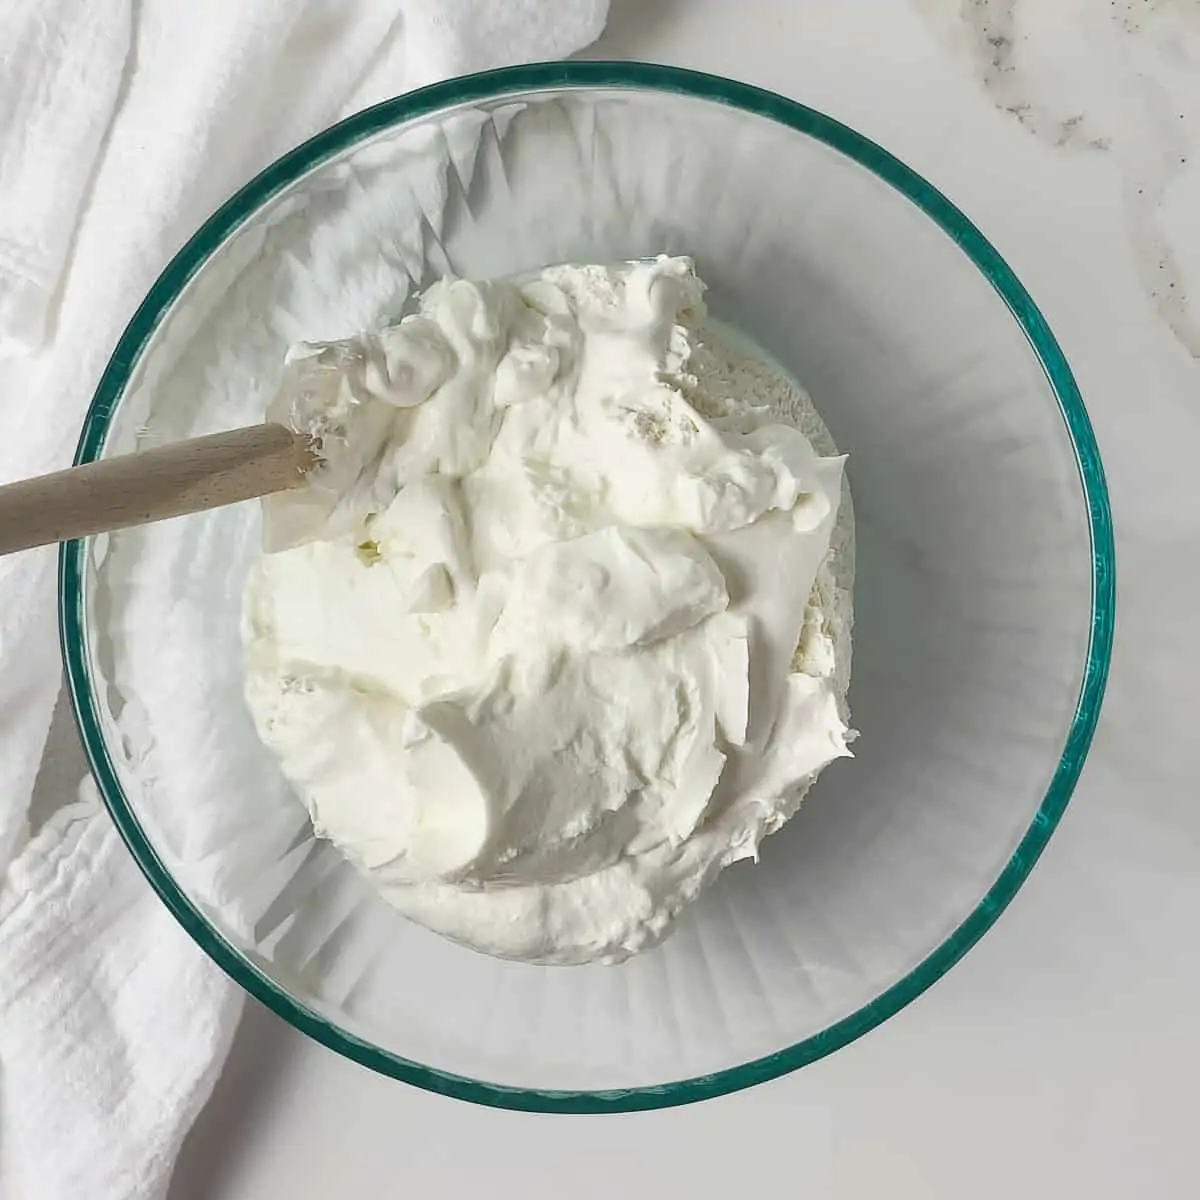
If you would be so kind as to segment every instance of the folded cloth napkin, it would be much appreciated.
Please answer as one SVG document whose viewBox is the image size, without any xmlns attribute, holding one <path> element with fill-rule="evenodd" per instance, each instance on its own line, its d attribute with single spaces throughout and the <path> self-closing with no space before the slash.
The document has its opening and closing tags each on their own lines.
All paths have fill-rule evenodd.
<svg viewBox="0 0 1200 1200">
<path fill-rule="evenodd" d="M 437 78 L 512 62 L 560 57 L 590 43 L 604 26 L 608 0 L 210 0 L 195 6 L 172 0 L 2 0 L 0 15 L 0 483 L 68 465 L 88 401 L 122 328 L 168 258 L 214 207 L 272 158 L 343 114 Z M 177 1148 L 220 1069 L 240 1008 L 240 994 L 177 927 L 139 875 L 87 782 L 30 836 L 29 803 L 60 681 L 54 622 L 54 551 L 46 549 L 0 559 L 0 951 L 0 1196 L 7 1200 L 138 1200 L 165 1194 Z"/>
</svg>

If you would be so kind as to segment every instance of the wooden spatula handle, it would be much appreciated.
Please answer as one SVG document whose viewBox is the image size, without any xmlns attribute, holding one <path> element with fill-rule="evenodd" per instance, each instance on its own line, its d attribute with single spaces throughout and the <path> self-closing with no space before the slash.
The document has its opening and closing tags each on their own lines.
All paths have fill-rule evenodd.
<svg viewBox="0 0 1200 1200">
<path fill-rule="evenodd" d="M 200 511 L 300 486 L 317 460 L 312 440 L 278 424 L 261 424 L 92 463 L 0 487 L 0 554 Z"/>
</svg>

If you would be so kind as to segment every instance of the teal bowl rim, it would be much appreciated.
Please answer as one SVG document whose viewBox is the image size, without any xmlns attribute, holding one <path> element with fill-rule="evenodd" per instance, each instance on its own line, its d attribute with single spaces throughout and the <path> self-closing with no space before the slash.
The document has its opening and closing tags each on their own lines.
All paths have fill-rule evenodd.
<svg viewBox="0 0 1200 1200">
<path fill-rule="evenodd" d="M 75 460 L 81 464 L 98 458 L 131 372 L 159 321 L 210 254 L 266 201 L 310 169 L 365 138 L 404 121 L 447 107 L 515 93 L 570 88 L 617 87 L 679 94 L 726 105 L 781 124 L 820 141 L 863 166 L 911 201 L 953 239 L 1003 299 L 1040 361 L 1071 438 L 1088 510 L 1092 555 L 1092 619 L 1086 663 L 1076 709 L 1057 768 L 1041 806 L 1010 860 L 973 912 L 917 967 L 859 1010 L 805 1040 L 767 1056 L 711 1074 L 648 1087 L 591 1091 L 546 1090 L 503 1086 L 437 1070 L 390 1053 L 343 1030 L 287 993 L 211 926 L 173 880 L 126 801 L 103 736 L 86 654 L 83 586 L 85 541 L 64 543 L 59 560 L 60 637 L 73 709 L 90 765 L 113 821 L 152 886 L 186 931 L 239 985 L 300 1031 L 365 1066 L 439 1094 L 505 1109 L 566 1113 L 624 1112 L 669 1107 L 733 1092 L 788 1073 L 837 1050 L 889 1018 L 933 984 L 988 930 L 1025 880 L 1063 814 L 1085 760 L 1099 716 L 1111 656 L 1115 614 L 1115 555 L 1109 498 L 1099 451 L 1077 384 L 1047 322 L 1006 262 L 969 219 L 932 185 L 876 143 L 826 115 L 774 93 L 724 78 L 668 66 L 626 62 L 570 61 L 516 66 L 450 80 L 380 103 L 329 128 L 277 160 L 232 197 L 196 233 L 163 271 L 125 330 L 100 381 L 82 429 Z"/>
</svg>

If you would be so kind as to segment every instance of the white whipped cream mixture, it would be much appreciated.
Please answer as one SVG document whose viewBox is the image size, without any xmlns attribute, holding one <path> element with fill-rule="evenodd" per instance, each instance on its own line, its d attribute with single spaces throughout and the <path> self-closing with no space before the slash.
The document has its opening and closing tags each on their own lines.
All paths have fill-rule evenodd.
<svg viewBox="0 0 1200 1200">
<path fill-rule="evenodd" d="M 266 500 L 266 553 L 248 584 L 245 606 L 246 693 L 259 731 L 308 805 L 317 832 L 333 840 L 399 910 L 432 929 L 487 953 L 542 962 L 617 961 L 662 939 L 682 909 L 729 863 L 756 855 L 760 840 L 787 820 L 822 767 L 848 753 L 849 567 L 848 516 L 838 525 L 843 459 L 823 456 L 779 407 L 730 393 L 738 378 L 797 399 L 798 393 L 704 324 L 703 287 L 688 258 L 662 257 L 652 263 L 552 267 L 524 280 L 438 283 L 397 327 L 341 343 L 295 347 L 271 416 L 320 435 L 325 462 L 307 488 Z"/>
</svg>

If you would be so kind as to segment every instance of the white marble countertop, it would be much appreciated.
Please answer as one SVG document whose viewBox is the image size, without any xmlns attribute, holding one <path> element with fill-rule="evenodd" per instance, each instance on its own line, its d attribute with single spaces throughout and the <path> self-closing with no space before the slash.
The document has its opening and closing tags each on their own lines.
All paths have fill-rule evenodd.
<svg viewBox="0 0 1200 1200">
<path fill-rule="evenodd" d="M 216 1093 L 185 1146 L 171 1200 L 301 1200 L 306 1197 L 399 1195 L 431 1200 L 479 1193 L 541 1197 L 796 1195 L 832 1200 L 885 1193 L 894 1200 L 1076 1196 L 1103 1200 L 1143 1193 L 1160 1200 L 1200 1196 L 1192 1075 L 1200 1065 L 1200 734 L 1200 622 L 1193 617 L 1200 583 L 1200 365 L 1200 223 L 1200 4 L 1182 0 L 615 0 L 610 30 L 592 56 L 655 59 L 735 76 L 806 101 L 874 137 L 938 185 L 981 226 L 1035 295 L 1073 364 L 1098 433 L 1114 499 L 1120 576 L 1118 645 L 1101 730 L 1074 801 L 1034 874 L 997 925 L 949 975 L 890 1022 L 833 1056 L 772 1084 L 689 1108 L 618 1117 L 549 1117 L 491 1111 L 427 1095 L 342 1060 L 252 1004 Z"/>
</svg>

